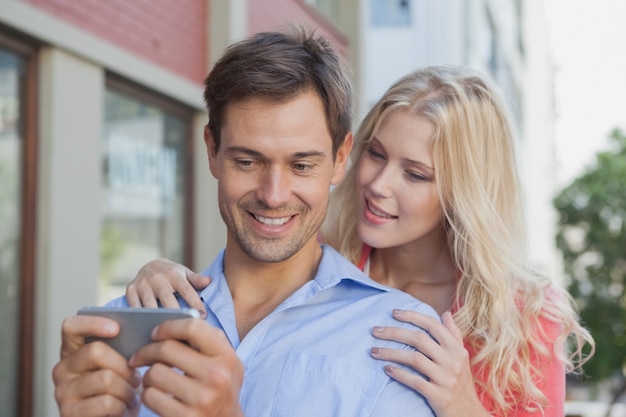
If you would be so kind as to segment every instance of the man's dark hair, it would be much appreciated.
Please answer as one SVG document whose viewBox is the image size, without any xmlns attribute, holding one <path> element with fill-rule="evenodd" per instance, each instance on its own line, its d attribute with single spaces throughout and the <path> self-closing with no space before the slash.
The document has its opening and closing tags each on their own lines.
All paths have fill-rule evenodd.
<svg viewBox="0 0 626 417">
<path fill-rule="evenodd" d="M 347 74 L 347 68 L 327 40 L 301 28 L 296 28 L 290 32 L 263 32 L 229 46 L 223 55 L 215 65 L 205 80 L 204 99 L 208 109 L 209 125 L 217 150 L 220 145 L 224 113 L 227 106 L 241 100 L 255 97 L 273 100 L 278 102 L 291 99 L 301 94 L 312 90 L 318 93 L 323 103 L 326 115 L 328 129 L 333 142 L 333 158 L 352 126 L 352 86 Z"/>
</svg>

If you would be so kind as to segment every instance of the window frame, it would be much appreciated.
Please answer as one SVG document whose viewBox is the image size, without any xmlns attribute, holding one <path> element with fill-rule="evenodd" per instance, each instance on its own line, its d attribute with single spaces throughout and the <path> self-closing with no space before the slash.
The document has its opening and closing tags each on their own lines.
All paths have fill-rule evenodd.
<svg viewBox="0 0 626 417">
<path fill-rule="evenodd" d="M 19 56 L 25 62 L 25 74 L 23 86 L 23 95 L 20 101 L 21 129 L 23 142 L 22 147 L 21 209 L 22 214 L 20 227 L 21 231 L 19 267 L 19 300 L 18 315 L 20 319 L 18 325 L 18 343 L 19 349 L 17 382 L 18 386 L 17 415 L 21 417 L 31 417 L 33 412 L 34 348 L 34 339 L 35 319 L 34 315 L 36 260 L 36 232 L 38 165 L 38 43 L 27 37 L 0 25 L 0 47 Z"/>
<path fill-rule="evenodd" d="M 184 190 L 185 196 L 184 201 L 183 218 L 183 264 L 193 266 L 195 245 L 194 208 L 195 201 L 194 192 L 195 179 L 194 174 L 194 137 L 193 121 L 195 111 L 187 105 L 179 102 L 171 98 L 142 86 L 112 72 L 106 72 L 105 81 L 105 88 L 115 91 L 154 106 L 181 119 L 188 126 L 185 147 L 184 175 L 185 179 Z"/>
</svg>

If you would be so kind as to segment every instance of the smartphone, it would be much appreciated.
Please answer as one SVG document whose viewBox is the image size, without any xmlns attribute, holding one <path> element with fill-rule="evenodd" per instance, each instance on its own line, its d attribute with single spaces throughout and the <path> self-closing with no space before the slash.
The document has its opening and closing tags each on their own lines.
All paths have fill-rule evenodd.
<svg viewBox="0 0 626 417">
<path fill-rule="evenodd" d="M 112 338 L 88 337 L 84 340 L 88 343 L 99 340 L 104 342 L 111 346 L 123 356 L 128 359 L 141 347 L 152 342 L 151 333 L 154 327 L 167 320 L 191 318 L 199 318 L 200 314 L 197 310 L 189 308 L 182 309 L 160 308 L 134 308 L 130 307 L 126 308 L 102 307 L 85 307 L 76 312 L 79 315 L 101 316 L 116 320 L 120 325 L 120 331 L 118 335 Z"/>
</svg>

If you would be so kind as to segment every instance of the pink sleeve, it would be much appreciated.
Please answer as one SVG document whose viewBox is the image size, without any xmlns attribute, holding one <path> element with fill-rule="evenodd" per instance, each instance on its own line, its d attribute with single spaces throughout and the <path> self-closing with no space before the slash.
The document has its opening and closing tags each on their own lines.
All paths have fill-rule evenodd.
<svg viewBox="0 0 626 417">
<path fill-rule="evenodd" d="M 555 323 L 542 318 L 540 323 L 545 332 L 545 343 L 553 352 L 549 359 L 541 358 L 540 362 L 534 364 L 537 368 L 539 372 L 538 378 L 542 378 L 538 382 L 538 386 L 546 397 L 548 404 L 543 415 L 540 411 L 535 412 L 531 412 L 519 410 L 511 415 L 517 417 L 537 417 L 541 416 L 550 417 L 562 417 L 564 414 L 565 390 L 565 368 L 563 363 L 555 354 L 553 349 L 559 349 L 555 344 L 556 339 L 561 335 L 561 327 Z"/>
</svg>

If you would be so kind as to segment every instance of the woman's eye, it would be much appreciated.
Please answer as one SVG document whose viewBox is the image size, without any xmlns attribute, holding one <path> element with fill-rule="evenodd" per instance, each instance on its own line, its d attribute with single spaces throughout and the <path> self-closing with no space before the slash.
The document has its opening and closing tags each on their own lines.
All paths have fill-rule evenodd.
<svg viewBox="0 0 626 417">
<path fill-rule="evenodd" d="M 371 155 L 372 158 L 377 159 L 384 159 L 384 155 L 375 149 L 371 147 L 369 147 L 365 150 Z"/>
<path fill-rule="evenodd" d="M 427 182 L 431 179 L 423 175 L 413 171 L 406 171 L 407 175 L 411 181 L 414 181 Z"/>
</svg>

